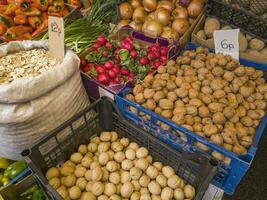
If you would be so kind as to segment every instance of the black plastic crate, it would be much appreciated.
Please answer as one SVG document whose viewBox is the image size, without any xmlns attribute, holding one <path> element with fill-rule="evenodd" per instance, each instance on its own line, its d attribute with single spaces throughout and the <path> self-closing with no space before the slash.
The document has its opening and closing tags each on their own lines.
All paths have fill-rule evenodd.
<svg viewBox="0 0 267 200">
<path fill-rule="evenodd" d="M 240 28 L 243 32 L 250 34 L 263 40 L 267 43 L 267 19 L 260 16 L 250 11 L 246 8 L 241 6 L 235 6 L 231 4 L 227 4 L 222 0 L 209 0 L 208 3 L 206 13 L 209 16 L 217 17 L 223 21 L 224 23 L 228 23 L 229 25 L 233 25 Z M 243 5 L 241 2 L 244 0 L 234 0 L 239 4 Z"/>
<path fill-rule="evenodd" d="M 196 189 L 196 195 L 195 200 L 200 200 L 205 192 L 216 171 L 218 163 L 212 158 L 200 153 L 181 153 L 152 136 L 150 133 L 146 132 L 127 120 L 123 118 L 115 104 L 111 100 L 106 97 L 103 97 L 94 103 L 50 133 L 46 138 L 36 144 L 31 148 L 23 151 L 22 154 L 25 160 L 29 165 L 34 174 L 46 190 L 51 199 L 62 199 L 58 193 L 49 185 L 44 175 L 48 168 L 59 165 L 68 159 L 73 152 L 75 152 L 80 144 L 88 144 L 91 137 L 104 131 L 116 131 L 120 137 L 127 137 L 130 141 L 138 143 L 141 146 L 148 148 L 150 155 L 153 157 L 154 161 L 161 161 L 163 164 L 172 166 L 178 175 L 182 177 L 186 182 L 192 184 Z M 47 143 L 51 144 L 51 140 L 55 144 L 50 146 L 49 150 L 43 150 L 43 146 L 48 146 Z M 62 140 L 59 139 L 62 138 L 63 133 L 66 137 Z"/>
</svg>

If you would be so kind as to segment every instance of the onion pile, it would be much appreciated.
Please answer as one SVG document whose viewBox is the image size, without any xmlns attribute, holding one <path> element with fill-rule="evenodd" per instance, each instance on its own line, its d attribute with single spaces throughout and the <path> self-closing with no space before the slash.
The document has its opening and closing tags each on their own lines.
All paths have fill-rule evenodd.
<svg viewBox="0 0 267 200">
<path fill-rule="evenodd" d="M 187 31 L 190 26 L 199 15 L 204 7 L 204 0 L 180 0 L 172 1 L 164 0 L 160 1 L 156 0 L 130 0 L 129 3 L 125 2 L 120 5 L 120 18 L 119 27 L 124 27 L 122 26 L 128 25 L 135 29 L 135 30 L 142 31 L 153 36 L 158 36 L 166 38 L 170 40 L 178 40 Z"/>
</svg>

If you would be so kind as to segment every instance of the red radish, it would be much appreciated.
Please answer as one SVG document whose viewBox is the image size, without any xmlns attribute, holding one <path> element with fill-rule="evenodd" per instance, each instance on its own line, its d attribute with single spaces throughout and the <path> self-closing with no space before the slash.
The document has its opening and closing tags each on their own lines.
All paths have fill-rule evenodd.
<svg viewBox="0 0 267 200">
<path fill-rule="evenodd" d="M 97 39 L 97 45 L 98 43 L 101 47 L 102 46 L 106 44 L 106 37 L 104 35 L 100 35 Z"/>
<path fill-rule="evenodd" d="M 109 70 L 111 70 L 113 67 L 113 62 L 109 60 L 110 61 L 106 61 L 104 65 L 105 68 Z"/>
<path fill-rule="evenodd" d="M 132 82 L 135 82 L 135 77 L 129 77 L 129 79 L 128 80 Z"/>
<path fill-rule="evenodd" d="M 145 57 L 141 57 L 139 61 L 139 62 L 141 65 L 145 65 L 149 63 L 148 59 Z"/>
<path fill-rule="evenodd" d="M 160 56 L 160 61 L 165 64 L 167 60 L 167 57 L 165 56 Z"/>
<path fill-rule="evenodd" d="M 138 54 L 136 50 L 132 50 L 130 53 L 131 57 L 135 59 L 138 55 Z"/>
<path fill-rule="evenodd" d="M 159 58 L 160 57 L 160 53 L 156 51 L 155 50 L 154 54 L 156 58 Z"/>
<path fill-rule="evenodd" d="M 155 61 L 155 67 L 158 68 L 161 64 L 161 62 L 159 61 Z"/>
<path fill-rule="evenodd" d="M 121 74 L 124 75 L 129 75 L 129 73 L 130 73 L 128 69 L 124 68 L 121 69 Z"/>
<path fill-rule="evenodd" d="M 121 49 L 122 48 L 117 48 L 114 53 L 114 55 L 118 55 Z"/>
<path fill-rule="evenodd" d="M 129 77 L 133 77 L 134 79 L 135 75 L 133 72 L 132 72 L 130 72 Z"/>
<path fill-rule="evenodd" d="M 108 73 L 109 77 L 113 79 L 114 78 L 117 76 L 116 72 L 112 69 L 113 70 L 109 70 Z"/>
<path fill-rule="evenodd" d="M 96 43 L 93 45 L 94 50 L 98 50 L 101 46 L 100 44 Z"/>
<path fill-rule="evenodd" d="M 97 73 L 100 74 L 105 74 L 106 70 L 104 67 L 105 66 L 98 66 L 96 69 Z"/>
<path fill-rule="evenodd" d="M 80 66 L 82 67 L 86 66 L 87 62 L 87 60 L 85 59 L 81 59 L 80 62 Z"/>
<path fill-rule="evenodd" d="M 120 78 L 118 76 L 114 78 L 114 82 L 117 84 L 121 83 L 120 80 Z"/>
<path fill-rule="evenodd" d="M 160 47 L 159 44 L 153 44 L 151 47 L 151 51 L 156 52 L 160 51 Z"/>
<path fill-rule="evenodd" d="M 118 84 L 113 80 L 111 80 L 108 85 L 111 86 L 109 85 L 113 85 Z"/>
<path fill-rule="evenodd" d="M 99 74 L 97 78 L 98 81 L 103 84 L 106 85 L 109 83 L 109 78 L 107 74 Z"/>
<path fill-rule="evenodd" d="M 112 49 L 113 48 L 113 44 L 111 42 L 107 42 L 105 46 L 106 46 L 107 49 Z"/>
<path fill-rule="evenodd" d="M 126 42 L 125 40 L 121 42 L 121 48 L 123 48 L 129 51 L 131 51 L 133 49 L 133 45 L 127 41 Z"/>
<path fill-rule="evenodd" d="M 161 55 L 167 56 L 168 52 L 168 48 L 166 47 L 162 47 L 160 50 Z"/>
<path fill-rule="evenodd" d="M 134 38 L 131 36 L 129 36 L 124 39 L 125 40 L 129 42 L 133 42 Z"/>
<path fill-rule="evenodd" d="M 116 64 L 115 63 L 112 69 L 112 71 L 113 71 L 118 75 L 120 73 L 120 69 L 118 65 Z"/>
<path fill-rule="evenodd" d="M 117 55 L 114 56 L 115 61 L 120 62 L 121 62 L 121 60 L 119 56 Z"/>
<path fill-rule="evenodd" d="M 155 60 L 157 58 L 154 52 L 150 52 L 149 54 L 148 52 L 148 56 L 150 60 Z"/>
<path fill-rule="evenodd" d="M 82 68 L 83 72 L 87 73 L 90 69 L 90 67 L 86 65 L 87 66 L 85 66 Z"/>
<path fill-rule="evenodd" d="M 107 50 L 104 50 L 102 53 L 103 58 L 104 57 L 108 57 L 109 53 Z"/>
</svg>

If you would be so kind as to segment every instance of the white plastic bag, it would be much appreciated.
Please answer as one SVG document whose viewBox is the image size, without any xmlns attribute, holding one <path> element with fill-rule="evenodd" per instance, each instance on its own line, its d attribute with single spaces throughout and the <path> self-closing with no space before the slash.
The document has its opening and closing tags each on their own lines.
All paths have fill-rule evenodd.
<svg viewBox="0 0 267 200">
<path fill-rule="evenodd" d="M 29 147 L 42 138 L 48 133 L 80 111 L 88 105 L 89 101 L 80 77 L 79 66 L 79 58 L 72 51 L 68 50 L 62 63 L 54 68 L 35 77 L 17 79 L 10 83 L 0 85 L 0 155 L 7 158 L 17 160 L 21 159 L 20 152 Z M 47 43 L 42 41 L 24 41 L 11 43 L 6 45 L 0 46 L 0 56 L 6 55 L 7 53 L 20 50 L 38 48 L 42 47 L 47 48 Z"/>
</svg>

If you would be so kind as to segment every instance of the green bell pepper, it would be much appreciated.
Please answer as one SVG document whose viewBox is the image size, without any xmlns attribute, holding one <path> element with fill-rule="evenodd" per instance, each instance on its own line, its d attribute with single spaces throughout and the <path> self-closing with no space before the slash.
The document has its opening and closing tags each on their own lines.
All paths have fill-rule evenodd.
<svg viewBox="0 0 267 200">
<path fill-rule="evenodd" d="M 27 167 L 26 163 L 22 161 L 18 161 L 16 162 L 15 162 L 8 166 L 9 167 L 5 170 L 4 175 L 4 176 L 9 178 L 12 179 L 19 175 L 20 173 L 24 171 Z"/>
<path fill-rule="evenodd" d="M 32 194 L 33 193 L 40 188 L 39 187 L 37 184 L 33 184 L 32 186 L 27 189 L 27 190 L 20 194 L 21 197 L 25 197 Z"/>
</svg>

